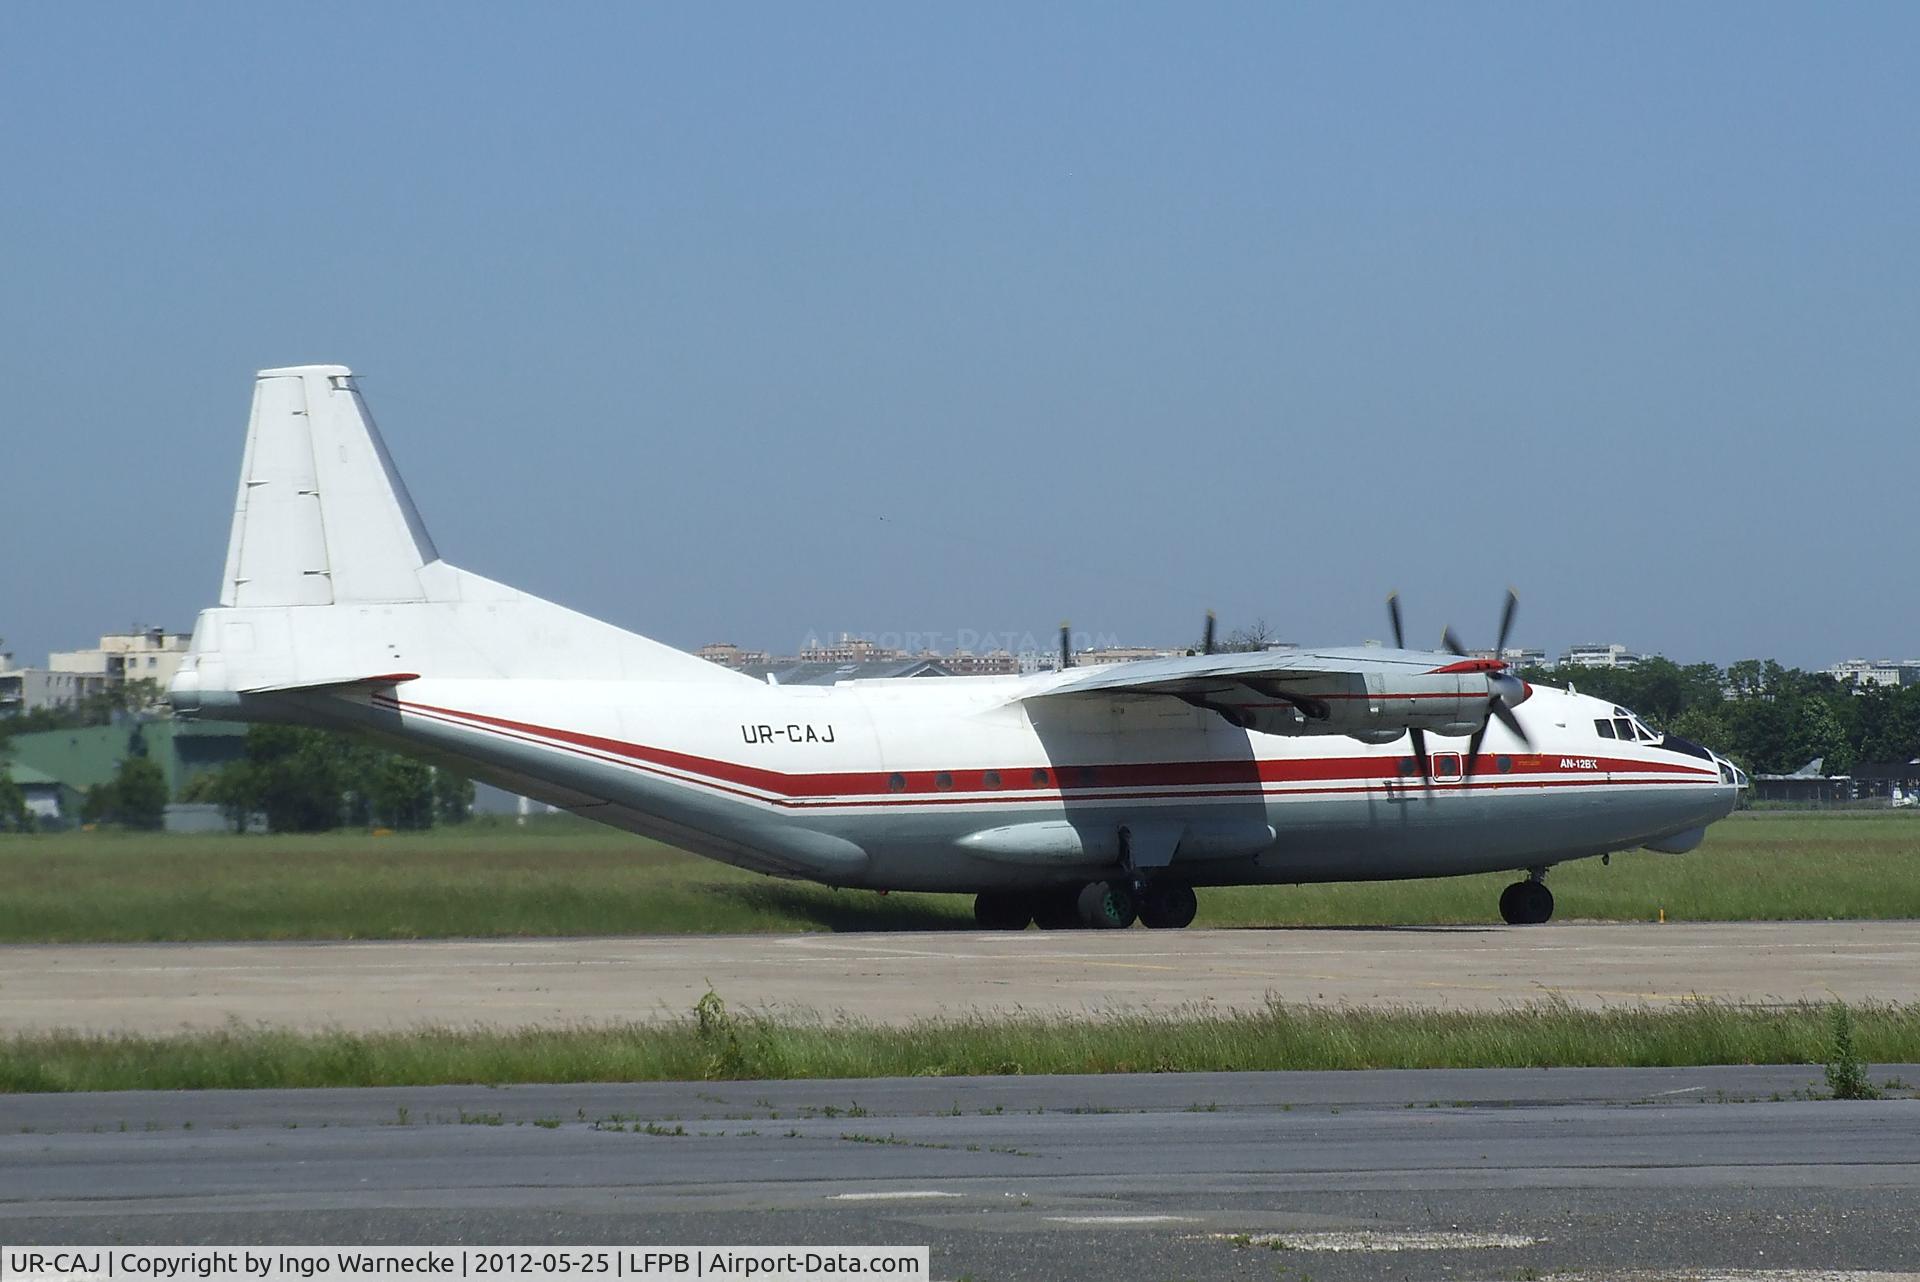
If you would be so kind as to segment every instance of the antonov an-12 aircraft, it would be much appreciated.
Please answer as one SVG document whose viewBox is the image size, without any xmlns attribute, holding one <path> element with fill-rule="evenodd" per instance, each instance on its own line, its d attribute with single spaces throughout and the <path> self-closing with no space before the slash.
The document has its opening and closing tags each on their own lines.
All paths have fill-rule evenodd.
<svg viewBox="0 0 1920 1282">
<path fill-rule="evenodd" d="M 1745 779 L 1729 760 L 1600 699 L 1522 682 L 1501 661 L 1466 657 L 1449 632 L 1444 652 L 1374 647 L 1211 653 L 1004 677 L 850 681 L 826 688 L 770 685 L 468 572 L 441 559 L 346 368 L 320 364 L 259 373 L 218 607 L 203 611 L 169 696 L 180 714 L 356 730 L 526 796 L 753 871 L 851 888 L 972 893 L 982 928 L 1185 927 L 1196 915 L 1195 887 L 1434 877 L 1511 869 L 1522 874 L 1498 901 L 1507 923 L 1544 923 L 1554 907 L 1543 877 L 1553 864 L 1635 847 L 1682 853 L 1731 810 Z"/>
</svg>

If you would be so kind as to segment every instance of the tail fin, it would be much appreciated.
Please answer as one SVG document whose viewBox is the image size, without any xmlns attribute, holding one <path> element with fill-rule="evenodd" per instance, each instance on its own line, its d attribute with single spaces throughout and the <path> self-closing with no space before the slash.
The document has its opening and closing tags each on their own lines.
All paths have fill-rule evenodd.
<svg viewBox="0 0 1920 1282">
<path fill-rule="evenodd" d="M 346 366 L 314 365 L 260 371 L 257 380 L 220 601 L 230 608 L 422 601 L 428 598 L 418 571 L 439 556 Z"/>
<path fill-rule="evenodd" d="M 741 675 L 681 651 L 455 567 L 440 557 L 345 366 L 317 365 L 267 370 L 258 374 L 219 607 L 200 614 L 191 651 L 172 684 L 174 704 L 182 712 L 247 716 L 243 696 L 408 677 L 639 680 L 711 683 L 744 681 Z"/>
</svg>

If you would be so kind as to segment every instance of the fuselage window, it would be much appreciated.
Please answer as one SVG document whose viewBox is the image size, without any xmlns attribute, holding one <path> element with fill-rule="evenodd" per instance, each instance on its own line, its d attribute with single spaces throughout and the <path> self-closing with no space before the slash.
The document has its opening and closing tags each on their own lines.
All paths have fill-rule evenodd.
<svg viewBox="0 0 1920 1282">
<path fill-rule="evenodd" d="M 889 776 L 888 785 L 890 791 L 897 792 L 904 791 L 908 785 L 905 776 L 899 773 L 895 773 Z"/>
<path fill-rule="evenodd" d="M 1616 736 L 1613 722 L 1605 719 L 1596 719 L 1595 724 L 1596 730 L 1600 737 L 1613 740 Z"/>
<path fill-rule="evenodd" d="M 1503 754 L 1495 757 L 1496 770 L 1501 773 L 1506 773 L 1511 771 L 1513 767 L 1513 760 L 1511 756 Z"/>
<path fill-rule="evenodd" d="M 954 780 L 951 773 L 941 772 L 935 775 L 935 784 L 936 788 L 943 791 L 952 789 Z"/>
<path fill-rule="evenodd" d="M 1031 778 L 1032 784 L 1036 786 L 1045 786 L 1048 782 L 1048 772 L 1044 769 L 1036 769 L 1032 771 Z"/>
<path fill-rule="evenodd" d="M 989 770 L 984 774 L 982 782 L 985 788 L 1000 788 L 1002 783 L 1000 772 L 995 770 Z"/>
</svg>

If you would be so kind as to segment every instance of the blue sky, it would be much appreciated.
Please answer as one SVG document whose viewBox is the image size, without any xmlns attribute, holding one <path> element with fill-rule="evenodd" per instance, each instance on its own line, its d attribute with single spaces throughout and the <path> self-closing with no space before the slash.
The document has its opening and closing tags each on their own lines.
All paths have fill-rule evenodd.
<svg viewBox="0 0 1920 1282">
<path fill-rule="evenodd" d="M 1909 6 L 561 6 L 207 5 L 22 7 L 0 46 L 0 381 L 6 389 L 0 546 L 0 635 L 23 661 L 138 621 L 182 629 L 215 594 L 254 368 L 317 361 L 353 365 L 443 553 L 465 566 L 686 647 L 717 638 L 785 650 L 829 631 L 1047 634 L 1059 621 L 1133 642 L 1187 641 L 1207 606 L 1309 643 L 1380 636 L 1386 591 L 1401 589 L 1416 640 L 1453 621 L 1469 642 L 1487 641 L 1506 584 L 1522 591 L 1522 643 L 1616 640 L 1683 659 L 1920 654 L 1913 487 L 1920 456 L 1920 10 Z"/>
</svg>

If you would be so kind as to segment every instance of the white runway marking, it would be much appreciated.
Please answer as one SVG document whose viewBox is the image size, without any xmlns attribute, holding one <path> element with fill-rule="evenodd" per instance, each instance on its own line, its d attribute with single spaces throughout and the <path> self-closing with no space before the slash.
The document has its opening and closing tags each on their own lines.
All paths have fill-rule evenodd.
<svg viewBox="0 0 1920 1282">
<path fill-rule="evenodd" d="M 1290 1250 L 1325 1252 L 1386 1252 L 1493 1249 L 1516 1249 L 1536 1245 L 1536 1239 L 1522 1235 L 1448 1231 L 1425 1232 L 1353 1231 L 1265 1233 L 1246 1235 L 1213 1234 L 1214 1239 L 1242 1242 L 1248 1245 Z"/>
<path fill-rule="evenodd" d="M 1920 1282 L 1920 1273 L 1905 1271 L 1870 1271 L 1839 1269 L 1781 1269 L 1777 1270 L 1699 1269 L 1671 1269 L 1627 1271 L 1607 1274 L 1610 1282 Z M 1542 1282 L 1576 1282 L 1589 1274 L 1545 1274 Z"/>
<path fill-rule="evenodd" d="M 1112 1215 L 1046 1216 L 1046 1222 L 1074 1225 L 1089 1226 L 1103 1225 L 1110 1226 L 1142 1225 L 1193 1222 L 1194 1217 L 1158 1214 Z"/>
<path fill-rule="evenodd" d="M 828 1200 L 851 1201 L 884 1201 L 958 1198 L 963 1195 L 955 1192 L 931 1190 L 905 1190 L 899 1191 L 853 1192 L 830 1195 Z"/>
</svg>

